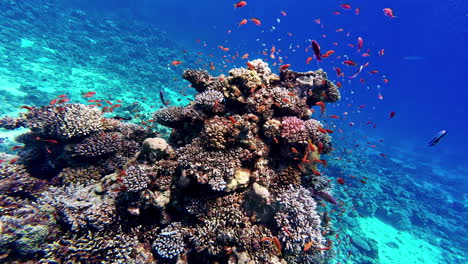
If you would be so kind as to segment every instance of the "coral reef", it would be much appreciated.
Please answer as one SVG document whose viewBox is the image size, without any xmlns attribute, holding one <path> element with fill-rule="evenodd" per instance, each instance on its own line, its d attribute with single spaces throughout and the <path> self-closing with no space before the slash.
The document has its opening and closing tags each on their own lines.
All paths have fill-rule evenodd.
<svg viewBox="0 0 468 264">
<path fill-rule="evenodd" d="M 155 122 L 174 129 L 166 141 L 139 126 L 104 117 L 94 107 L 77 104 L 59 104 L 32 108 L 16 120 L 5 118 L 11 129 L 19 124 L 32 130 L 18 137 L 24 144 L 17 157 L 8 157 L 9 162 L 1 164 L 0 186 L 5 183 L 8 187 L 0 188 L 2 200 L 8 201 L 20 196 L 22 200 L 8 209 L 10 213 L 1 218 L 10 235 L 0 242 L 6 246 L 2 256 L 5 260 L 15 260 L 12 252 L 19 251 L 33 261 L 43 262 L 106 263 L 323 263 L 333 254 L 330 240 L 323 236 L 331 230 L 330 218 L 316 204 L 326 202 L 335 203 L 328 177 L 318 169 L 325 162 L 320 156 L 333 150 L 330 137 L 321 123 L 312 118 L 311 106 L 318 102 L 335 102 L 340 94 L 322 71 L 299 73 L 287 70 L 277 75 L 261 59 L 248 62 L 249 67 L 230 70 L 228 76 L 212 76 L 201 70 L 186 70 L 183 75 L 199 94 L 186 107 L 168 106 L 154 113 Z M 24 233 L 14 228 L 21 221 L 12 213 L 19 210 L 27 214 L 33 211 L 40 220 Z M 41 212 L 47 209 L 48 214 L 46 218 Z M 23 238 L 29 238 L 24 246 Z"/>
</svg>

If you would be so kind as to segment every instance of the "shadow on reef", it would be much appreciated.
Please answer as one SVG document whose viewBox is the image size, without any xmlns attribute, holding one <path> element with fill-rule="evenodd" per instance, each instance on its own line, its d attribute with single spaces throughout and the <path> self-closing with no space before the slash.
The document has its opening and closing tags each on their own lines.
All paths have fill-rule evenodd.
<svg viewBox="0 0 468 264">
<path fill-rule="evenodd" d="M 331 138 L 323 124 L 312 118 L 311 105 L 318 105 L 324 110 L 325 104 L 340 100 L 340 93 L 322 70 L 300 73 L 285 69 L 278 77 L 261 59 L 248 62 L 248 68 L 231 69 L 228 76 L 212 76 L 202 70 L 186 70 L 183 75 L 199 93 L 187 107 L 168 106 L 154 113 L 155 122 L 173 129 L 168 141 L 137 125 L 102 117 L 99 109 L 79 104 L 57 104 L 30 108 L 17 119 L 5 117 L 0 120 L 0 125 L 5 128 L 27 127 L 31 130 L 17 139 L 25 144 L 18 157 L 2 154 L 0 166 L 0 186 L 0 205 L 5 214 L 1 217 L 2 237 L 0 244 L 2 261 L 31 260 L 39 262 L 122 263 L 326 263 L 334 254 L 329 236 L 332 226 L 329 216 L 316 206 L 324 201 L 337 204 L 331 193 L 330 180 L 318 169 L 324 162 L 320 157 L 332 151 Z"/>
</svg>

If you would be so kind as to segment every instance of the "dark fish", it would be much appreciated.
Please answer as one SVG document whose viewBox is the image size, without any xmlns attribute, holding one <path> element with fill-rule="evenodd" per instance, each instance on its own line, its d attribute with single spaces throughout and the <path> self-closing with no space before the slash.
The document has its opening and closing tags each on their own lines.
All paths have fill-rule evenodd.
<svg viewBox="0 0 468 264">
<path fill-rule="evenodd" d="M 317 197 L 317 196 L 321 199 L 325 201 L 333 204 L 336 205 L 337 203 L 336 199 L 329 194 L 325 192 L 314 190 L 316 189 L 310 188 L 312 195 Z"/>
<path fill-rule="evenodd" d="M 447 131 L 445 130 L 443 130 L 439 132 L 432 138 L 433 139 L 429 142 L 428 146 L 433 146 L 437 144 L 447 133 Z"/>
<path fill-rule="evenodd" d="M 312 40 L 312 46 L 314 53 L 316 56 L 318 61 L 321 61 L 321 56 L 320 47 L 318 43 L 314 40 Z"/>
<path fill-rule="evenodd" d="M 161 89 L 159 93 L 161 102 L 166 106 L 169 104 L 165 101 L 163 91 L 162 93 Z"/>
</svg>

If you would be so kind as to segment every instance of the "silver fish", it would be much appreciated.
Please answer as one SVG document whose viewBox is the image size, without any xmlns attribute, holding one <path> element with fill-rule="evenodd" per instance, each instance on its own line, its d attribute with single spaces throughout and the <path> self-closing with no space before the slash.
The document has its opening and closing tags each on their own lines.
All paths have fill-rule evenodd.
<svg viewBox="0 0 468 264">
<path fill-rule="evenodd" d="M 443 130 L 439 132 L 432 138 L 433 139 L 429 142 L 428 146 L 433 146 L 437 144 L 447 133 L 447 131 L 445 130 Z"/>
</svg>

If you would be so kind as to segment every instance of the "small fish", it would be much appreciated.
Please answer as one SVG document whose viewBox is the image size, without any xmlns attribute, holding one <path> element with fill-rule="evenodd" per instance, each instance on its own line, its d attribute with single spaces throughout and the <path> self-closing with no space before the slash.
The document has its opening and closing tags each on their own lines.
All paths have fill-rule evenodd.
<svg viewBox="0 0 468 264">
<path fill-rule="evenodd" d="M 339 116 L 335 115 L 329 115 L 330 119 L 331 118 L 339 119 Z"/>
<path fill-rule="evenodd" d="M 340 178 L 337 178 L 337 182 L 341 185 L 345 184 L 345 183 L 344 179 Z"/>
<path fill-rule="evenodd" d="M 315 242 L 311 241 L 309 242 L 308 242 L 304 245 L 303 252 L 305 252 L 309 250 L 313 244 Z"/>
<path fill-rule="evenodd" d="M 246 19 L 243 19 L 243 21 L 242 19 L 238 25 L 239 26 L 244 25 L 249 21 Z"/>
<path fill-rule="evenodd" d="M 382 49 L 378 52 L 378 53 L 379 56 L 383 56 L 384 55 L 384 51 L 386 50 Z"/>
<path fill-rule="evenodd" d="M 396 112 L 390 112 L 389 117 L 388 119 L 392 119 L 396 114 Z"/>
<path fill-rule="evenodd" d="M 45 139 L 41 140 L 49 143 L 56 144 L 59 142 L 57 140 Z"/>
<path fill-rule="evenodd" d="M 358 70 L 355 74 L 349 77 L 349 79 L 352 79 L 356 77 L 361 73 L 363 68 L 364 68 L 364 65 L 361 65 Z"/>
<path fill-rule="evenodd" d="M 359 15 L 360 14 L 360 10 L 361 9 L 357 8 L 355 10 L 355 15 Z"/>
<path fill-rule="evenodd" d="M 333 54 L 334 53 L 336 52 L 334 50 L 330 50 L 328 51 L 324 54 L 320 56 L 323 58 L 327 58 Z"/>
<path fill-rule="evenodd" d="M 255 18 L 251 18 L 250 21 L 251 21 L 258 26 L 261 26 L 261 21 L 259 19 Z"/>
<path fill-rule="evenodd" d="M 392 9 L 390 8 L 384 8 L 383 11 L 385 16 L 389 17 L 390 18 L 396 18 L 396 16 L 394 14 Z"/>
<path fill-rule="evenodd" d="M 314 40 L 312 40 L 312 46 L 314 53 L 317 58 L 318 61 L 321 61 L 321 57 L 320 48 L 319 44 Z"/>
<path fill-rule="evenodd" d="M 27 106 L 28 105 L 24 105 L 19 108 L 24 109 L 26 109 L 30 111 L 33 110 L 33 107 Z"/>
<path fill-rule="evenodd" d="M 313 57 L 308 57 L 306 60 L 306 64 L 309 64 L 313 59 Z"/>
<path fill-rule="evenodd" d="M 170 63 L 175 66 L 176 66 L 181 64 L 183 62 L 176 60 L 175 60 Z"/>
<path fill-rule="evenodd" d="M 342 75 L 342 73 L 340 68 L 338 67 L 334 67 L 335 71 L 336 71 L 337 77 L 343 76 Z"/>
<path fill-rule="evenodd" d="M 322 115 L 325 111 L 325 106 L 324 102 L 318 101 L 320 102 L 316 102 L 316 104 L 314 104 L 320 106 Z"/>
<path fill-rule="evenodd" d="M 358 37 L 358 41 L 357 46 L 358 52 L 360 52 L 363 46 L 363 39 L 360 37 Z"/>
<path fill-rule="evenodd" d="M 345 10 L 347 10 L 351 9 L 351 5 L 348 3 L 344 3 L 346 4 L 341 4 L 340 7 L 341 7 Z"/>
<path fill-rule="evenodd" d="M 287 15 L 285 11 L 280 11 L 281 15 L 286 16 Z"/>
<path fill-rule="evenodd" d="M 24 147 L 22 146 L 14 146 L 10 149 L 13 150 L 20 149 Z"/>
<path fill-rule="evenodd" d="M 52 105 L 54 105 L 57 101 L 59 99 L 54 99 L 52 100 L 51 100 L 49 104 Z"/>
<path fill-rule="evenodd" d="M 250 70 L 255 70 L 255 69 L 254 65 L 249 62 L 246 63 L 246 64 Z"/>
<path fill-rule="evenodd" d="M 281 243 L 277 237 L 275 236 L 273 236 L 272 239 L 274 244 L 277 249 L 277 254 L 280 255 L 282 254 L 282 248 Z"/>
<path fill-rule="evenodd" d="M 343 61 L 343 64 L 350 66 L 356 66 L 357 65 L 354 61 L 350 60 L 347 60 Z"/>
<path fill-rule="evenodd" d="M 317 196 L 326 201 L 335 205 L 337 204 L 337 202 L 335 198 L 329 194 L 325 192 L 317 191 L 312 189 L 313 193 L 312 194 L 313 196 Z"/>
<path fill-rule="evenodd" d="M 234 3 L 234 8 L 238 8 L 243 7 L 247 5 L 247 2 L 245 1 L 241 1 L 237 2 L 235 5 Z"/>
<path fill-rule="evenodd" d="M 279 69 L 281 71 L 288 69 L 290 66 L 290 64 L 283 64 L 285 65 L 281 65 Z"/>
<path fill-rule="evenodd" d="M 447 133 L 447 131 L 445 130 L 441 130 L 443 131 L 438 132 L 431 140 L 428 145 L 429 146 L 435 146 Z"/>
<path fill-rule="evenodd" d="M 162 91 L 161 89 L 159 93 L 161 102 L 166 106 L 169 104 L 164 100 L 164 95 Z"/>
</svg>

